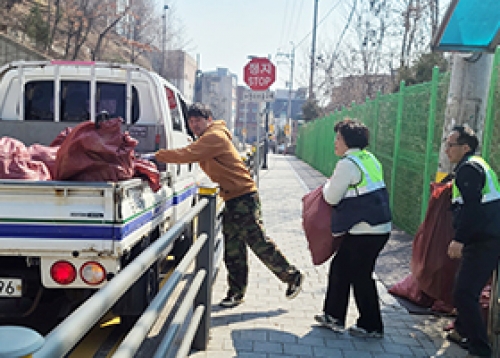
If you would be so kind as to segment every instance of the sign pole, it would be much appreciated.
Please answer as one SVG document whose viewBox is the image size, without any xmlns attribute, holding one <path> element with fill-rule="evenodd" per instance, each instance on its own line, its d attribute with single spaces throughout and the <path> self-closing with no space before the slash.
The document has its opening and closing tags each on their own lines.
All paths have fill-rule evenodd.
<svg viewBox="0 0 500 358">
<path fill-rule="evenodd" d="M 265 129 L 264 142 L 264 146 L 263 151 L 264 149 L 263 158 L 263 162 L 262 169 L 268 169 L 267 160 L 267 156 L 269 148 L 268 136 L 269 134 L 269 122 L 270 106 L 270 102 L 266 102 L 265 117 Z"/>
<path fill-rule="evenodd" d="M 256 149 L 254 161 L 256 177 L 256 183 L 257 189 L 259 186 L 259 178 L 261 162 L 260 159 L 260 127 L 262 112 L 262 102 L 259 102 L 259 110 L 256 123 L 257 126 L 256 131 Z"/>
</svg>

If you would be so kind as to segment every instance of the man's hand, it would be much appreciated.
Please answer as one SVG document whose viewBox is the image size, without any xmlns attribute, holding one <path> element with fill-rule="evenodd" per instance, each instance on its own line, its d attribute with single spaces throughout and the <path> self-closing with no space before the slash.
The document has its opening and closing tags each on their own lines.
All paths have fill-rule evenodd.
<svg viewBox="0 0 500 358">
<path fill-rule="evenodd" d="M 457 241 L 453 240 L 452 240 L 449 245 L 448 250 L 448 256 L 453 259 L 458 259 L 462 257 L 462 254 L 463 244 Z"/>
</svg>

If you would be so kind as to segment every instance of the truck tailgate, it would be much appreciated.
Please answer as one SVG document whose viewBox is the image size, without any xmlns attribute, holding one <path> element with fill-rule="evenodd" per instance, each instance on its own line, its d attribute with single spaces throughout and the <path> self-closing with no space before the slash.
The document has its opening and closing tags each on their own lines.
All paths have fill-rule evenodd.
<svg viewBox="0 0 500 358">
<path fill-rule="evenodd" d="M 115 199 L 116 183 L 90 182 L 0 180 L 0 255 L 27 255 L 49 251 L 113 251 L 113 228 L 115 221 Z"/>
</svg>

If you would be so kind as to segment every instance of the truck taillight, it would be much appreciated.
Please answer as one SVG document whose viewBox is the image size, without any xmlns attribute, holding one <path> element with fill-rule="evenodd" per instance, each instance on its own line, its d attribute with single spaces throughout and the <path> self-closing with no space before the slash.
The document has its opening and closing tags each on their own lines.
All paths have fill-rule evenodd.
<svg viewBox="0 0 500 358">
<path fill-rule="evenodd" d="M 96 262 L 90 261 L 84 264 L 80 269 L 80 276 L 84 282 L 90 285 L 97 285 L 103 282 L 106 277 L 106 272 L 102 265 Z"/>
<path fill-rule="evenodd" d="M 52 279 L 56 282 L 62 285 L 66 285 L 71 283 L 75 280 L 76 276 L 76 270 L 74 266 L 70 262 L 64 261 L 57 261 L 51 266 L 50 272 Z"/>
</svg>

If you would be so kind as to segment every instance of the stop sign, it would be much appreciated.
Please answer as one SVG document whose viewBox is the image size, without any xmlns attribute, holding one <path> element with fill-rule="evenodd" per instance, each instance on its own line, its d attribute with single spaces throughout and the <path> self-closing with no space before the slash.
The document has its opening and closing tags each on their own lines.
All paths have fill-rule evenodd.
<svg viewBox="0 0 500 358">
<path fill-rule="evenodd" d="M 276 75 L 276 69 L 273 63 L 267 58 L 254 58 L 249 62 L 248 62 L 244 68 L 244 81 L 252 90 L 257 91 L 264 91 L 268 89 L 275 81 Z"/>
</svg>

